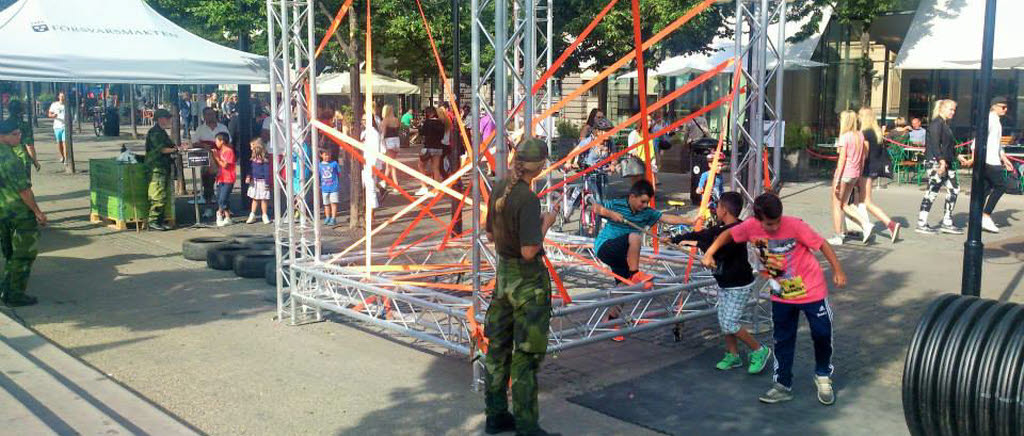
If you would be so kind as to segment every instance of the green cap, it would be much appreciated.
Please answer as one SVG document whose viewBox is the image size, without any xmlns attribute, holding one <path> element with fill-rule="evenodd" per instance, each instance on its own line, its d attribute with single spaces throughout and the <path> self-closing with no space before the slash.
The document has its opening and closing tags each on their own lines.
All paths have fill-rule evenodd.
<svg viewBox="0 0 1024 436">
<path fill-rule="evenodd" d="M 546 142 L 536 138 L 532 138 L 523 142 L 517 147 L 516 160 L 524 162 L 540 162 L 545 161 L 548 157 L 548 148 Z"/>
<path fill-rule="evenodd" d="M 0 134 L 4 135 L 9 134 L 19 129 L 19 122 L 15 119 L 9 118 L 0 122 Z"/>
<path fill-rule="evenodd" d="M 171 118 L 172 116 L 170 112 L 168 110 L 164 109 L 157 109 L 154 113 L 154 117 L 155 119 L 164 118 Z"/>
</svg>

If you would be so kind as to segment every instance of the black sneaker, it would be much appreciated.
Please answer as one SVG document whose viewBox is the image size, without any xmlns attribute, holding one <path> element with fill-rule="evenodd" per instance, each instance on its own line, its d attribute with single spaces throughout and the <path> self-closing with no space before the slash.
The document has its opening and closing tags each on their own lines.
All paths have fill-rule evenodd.
<svg viewBox="0 0 1024 436">
<path fill-rule="evenodd" d="M 4 294 L 3 301 L 7 306 L 12 307 L 17 307 L 28 306 L 37 304 L 38 301 L 36 297 L 31 296 L 24 294 L 17 294 L 9 296 L 5 295 Z"/>
<path fill-rule="evenodd" d="M 963 228 L 956 226 L 952 224 L 943 224 L 939 230 L 943 233 L 956 235 L 960 235 L 964 234 Z"/>
<path fill-rule="evenodd" d="M 932 235 L 937 234 L 937 230 L 933 227 L 926 224 L 919 223 L 915 228 L 915 232 L 925 234 L 930 234 Z"/>
<path fill-rule="evenodd" d="M 166 227 L 159 223 L 155 222 L 151 222 L 147 226 L 149 230 L 156 231 L 168 231 L 167 227 Z"/>
<path fill-rule="evenodd" d="M 486 420 L 485 431 L 486 434 L 496 434 L 515 431 L 516 428 L 514 416 L 507 412 L 502 414 L 494 416 L 488 416 Z"/>
</svg>

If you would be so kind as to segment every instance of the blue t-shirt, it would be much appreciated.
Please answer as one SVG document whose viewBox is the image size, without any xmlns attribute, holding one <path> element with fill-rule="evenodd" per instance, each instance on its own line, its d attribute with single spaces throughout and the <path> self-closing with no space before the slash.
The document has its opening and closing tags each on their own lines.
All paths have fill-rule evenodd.
<svg viewBox="0 0 1024 436">
<path fill-rule="evenodd" d="M 340 173 L 338 164 L 334 161 L 329 162 L 321 162 L 319 165 L 320 173 L 321 193 L 333 193 L 338 192 Z"/>
<path fill-rule="evenodd" d="M 717 200 L 721 196 L 722 190 L 722 178 L 720 174 L 716 174 L 715 180 L 714 184 L 712 188 L 712 198 Z M 705 171 L 701 176 L 699 180 L 698 185 L 702 189 L 705 187 L 710 171 Z"/>
<path fill-rule="evenodd" d="M 661 219 L 662 212 L 653 208 L 648 207 L 638 212 L 634 213 L 628 204 L 627 199 L 623 198 L 607 200 L 602 203 L 603 207 L 618 213 L 622 215 L 624 219 L 642 228 L 646 228 L 655 224 Z M 627 224 L 606 220 L 598 235 L 595 239 L 594 247 L 595 251 L 599 251 L 604 242 L 631 233 L 639 233 L 639 231 Z"/>
</svg>

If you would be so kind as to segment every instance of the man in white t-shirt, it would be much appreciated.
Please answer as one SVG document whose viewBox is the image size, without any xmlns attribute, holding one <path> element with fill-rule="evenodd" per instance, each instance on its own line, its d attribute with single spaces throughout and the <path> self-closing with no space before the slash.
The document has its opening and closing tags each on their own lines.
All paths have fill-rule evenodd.
<svg viewBox="0 0 1024 436">
<path fill-rule="evenodd" d="M 53 119 L 53 130 L 57 142 L 62 165 L 66 160 L 65 137 L 65 94 L 61 91 L 58 95 L 58 101 L 53 102 L 49 108 L 48 113 L 48 117 Z"/>
<path fill-rule="evenodd" d="M 999 233 L 999 228 L 994 224 L 991 215 L 997 203 L 1006 190 L 1006 180 L 1004 176 L 1004 168 L 1008 171 L 1014 172 L 1013 166 L 1003 150 L 1001 141 L 1002 137 L 1002 126 L 999 118 L 1007 114 L 1007 100 L 1003 97 L 994 97 L 991 103 L 988 119 L 988 135 L 986 143 L 986 152 L 983 165 L 976 167 L 974 171 L 983 171 L 984 184 L 980 194 L 986 199 L 983 211 L 981 226 L 983 230 L 993 233 Z"/>
<path fill-rule="evenodd" d="M 919 146 L 924 146 L 926 141 L 927 131 L 922 127 L 922 123 L 920 118 L 914 117 L 911 121 L 911 128 L 909 131 L 909 143 Z"/>
<path fill-rule="evenodd" d="M 216 144 L 216 134 L 221 133 L 230 134 L 226 126 L 218 122 L 216 114 L 212 108 L 206 107 L 202 113 L 203 122 L 196 130 L 195 140 L 199 146 L 211 150 L 215 148 Z M 203 197 L 206 205 L 212 206 L 215 192 L 214 185 L 217 173 L 217 167 L 212 165 L 202 171 Z M 204 218 L 212 218 L 214 213 L 212 208 L 207 208 L 204 214 Z"/>
</svg>

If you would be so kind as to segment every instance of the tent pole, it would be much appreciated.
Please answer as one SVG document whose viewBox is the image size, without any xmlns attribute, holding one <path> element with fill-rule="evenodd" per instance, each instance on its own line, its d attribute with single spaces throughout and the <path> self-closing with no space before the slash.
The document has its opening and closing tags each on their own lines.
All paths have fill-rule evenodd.
<svg viewBox="0 0 1024 436">
<path fill-rule="evenodd" d="M 136 116 L 135 89 L 132 83 L 129 87 L 129 91 L 130 118 L 131 122 L 132 134 L 133 139 L 138 139 L 137 123 Z"/>
<path fill-rule="evenodd" d="M 170 104 L 169 109 L 172 115 L 171 119 L 172 121 L 171 138 L 176 147 L 181 144 L 181 127 L 179 106 L 178 85 L 171 85 L 168 94 Z M 177 176 L 175 183 L 175 191 L 178 195 L 182 195 L 186 193 L 183 172 L 183 163 L 178 154 L 174 154 L 175 160 L 175 172 Z"/>
<path fill-rule="evenodd" d="M 73 112 L 72 108 L 74 107 L 71 103 L 71 94 L 72 84 L 64 84 L 63 87 L 65 95 L 65 109 L 64 113 L 65 135 L 65 147 L 66 153 L 65 172 L 68 174 L 75 174 L 75 165 L 73 149 Z"/>
</svg>

